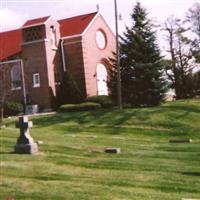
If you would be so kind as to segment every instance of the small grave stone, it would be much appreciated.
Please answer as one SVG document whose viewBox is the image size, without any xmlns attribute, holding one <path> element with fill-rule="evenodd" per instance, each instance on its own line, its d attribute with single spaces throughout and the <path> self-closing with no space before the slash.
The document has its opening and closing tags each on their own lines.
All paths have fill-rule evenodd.
<svg viewBox="0 0 200 200">
<path fill-rule="evenodd" d="M 195 199 L 187 198 L 183 198 L 180 200 L 200 200 L 200 199 Z"/>
<path fill-rule="evenodd" d="M 191 143 L 192 141 L 192 139 L 174 139 L 172 140 L 168 141 L 171 143 Z"/>
<path fill-rule="evenodd" d="M 107 153 L 113 153 L 117 154 L 121 153 L 121 149 L 119 148 L 106 148 L 105 151 Z"/>
<path fill-rule="evenodd" d="M 4 125 L 0 125 L 0 129 L 5 129 L 7 127 Z"/>
<path fill-rule="evenodd" d="M 38 143 L 36 144 L 40 145 L 44 143 L 44 142 L 40 140 L 35 142 Z"/>
<path fill-rule="evenodd" d="M 114 138 L 112 139 L 121 140 L 125 140 L 125 138 L 116 136 L 115 136 L 111 138 Z"/>
<path fill-rule="evenodd" d="M 32 126 L 32 121 L 28 121 L 28 116 L 21 116 L 23 117 L 19 117 L 19 121 L 20 122 L 16 123 L 16 128 L 19 128 L 20 130 L 20 135 L 15 146 L 15 153 L 28 154 L 36 154 L 38 152 L 38 148 L 37 143 L 35 143 L 29 132 L 29 128 L 33 127 Z"/>
</svg>

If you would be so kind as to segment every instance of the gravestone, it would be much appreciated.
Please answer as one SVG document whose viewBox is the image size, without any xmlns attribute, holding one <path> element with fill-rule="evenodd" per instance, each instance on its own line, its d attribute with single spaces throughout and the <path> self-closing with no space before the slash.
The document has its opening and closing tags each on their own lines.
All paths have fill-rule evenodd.
<svg viewBox="0 0 200 200">
<path fill-rule="evenodd" d="M 200 200 L 200 199 L 187 198 L 183 198 L 180 200 Z"/>
<path fill-rule="evenodd" d="M 28 116 L 21 116 L 23 117 L 19 117 L 19 121 L 20 122 L 16 123 L 16 128 L 19 128 L 20 130 L 20 135 L 15 146 L 15 153 L 30 154 L 36 154 L 38 152 L 38 148 L 37 143 L 35 143 L 29 132 L 29 128 L 33 127 L 32 126 L 32 121 L 28 121 Z"/>
<path fill-rule="evenodd" d="M 191 143 L 192 141 L 192 139 L 173 139 L 168 142 L 172 143 Z"/>
<path fill-rule="evenodd" d="M 121 149 L 120 148 L 116 148 L 112 147 L 113 148 L 106 148 L 105 151 L 107 153 L 113 153 L 117 154 L 121 153 Z"/>
</svg>

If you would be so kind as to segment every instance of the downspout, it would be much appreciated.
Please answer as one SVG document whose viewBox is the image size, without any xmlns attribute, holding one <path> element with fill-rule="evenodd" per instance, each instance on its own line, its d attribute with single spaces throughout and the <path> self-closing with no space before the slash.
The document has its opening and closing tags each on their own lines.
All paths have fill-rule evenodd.
<svg viewBox="0 0 200 200">
<path fill-rule="evenodd" d="M 21 66 L 22 78 L 23 92 L 24 101 L 25 109 L 26 111 L 27 101 L 26 92 L 25 81 L 24 68 L 23 61 L 24 60 L 20 59 Z"/>
<path fill-rule="evenodd" d="M 65 59 L 64 46 L 64 39 L 61 39 L 61 49 L 62 61 L 63 67 L 63 71 L 66 72 L 66 64 Z"/>
</svg>

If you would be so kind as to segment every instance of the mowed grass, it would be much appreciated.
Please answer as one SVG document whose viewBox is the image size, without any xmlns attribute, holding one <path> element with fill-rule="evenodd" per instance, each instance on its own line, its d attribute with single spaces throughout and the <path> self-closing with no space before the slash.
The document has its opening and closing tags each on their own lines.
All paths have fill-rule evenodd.
<svg viewBox="0 0 200 200">
<path fill-rule="evenodd" d="M 44 144 L 39 145 L 39 154 L 34 156 L 26 155 L 19 155 L 12 153 L 20 131 L 15 128 L 13 119 L 6 121 L 7 127 L 0 130 L 0 138 L 1 142 L 0 155 L 0 199 L 5 200 L 8 196 L 12 196 L 17 200 L 40 200 L 44 199 L 53 200 L 161 200 L 180 200 L 183 198 L 200 199 L 200 100 L 191 100 L 189 101 L 177 101 L 163 104 L 159 107 L 137 109 L 111 110 L 103 110 L 84 112 L 59 113 L 54 115 L 34 117 L 31 118 L 34 125 L 31 130 L 31 134 L 35 141 L 42 140 Z M 117 147 L 121 148 L 121 154 L 107 154 L 103 152 L 106 147 Z M 192 139 L 193 143 L 169 143 L 169 139 Z"/>
</svg>

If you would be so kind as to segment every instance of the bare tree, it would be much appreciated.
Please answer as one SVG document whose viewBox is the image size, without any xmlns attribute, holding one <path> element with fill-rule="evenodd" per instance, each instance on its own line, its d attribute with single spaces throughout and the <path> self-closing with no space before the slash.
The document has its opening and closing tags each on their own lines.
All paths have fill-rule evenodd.
<svg viewBox="0 0 200 200">
<path fill-rule="evenodd" d="M 198 3 L 196 2 L 188 11 L 185 22 L 189 24 L 190 29 L 194 34 L 195 32 L 195 36 L 191 43 L 191 49 L 193 54 L 196 59 L 196 61 L 200 63 L 200 3 Z"/>
<path fill-rule="evenodd" d="M 200 3 L 198 3 L 196 2 L 189 10 L 187 15 L 186 17 L 186 21 L 190 22 L 191 26 L 190 26 L 192 31 L 197 34 L 197 35 L 200 40 Z"/>
<path fill-rule="evenodd" d="M 193 58 L 191 48 L 190 49 L 191 40 L 186 37 L 186 33 L 189 29 L 185 29 L 182 25 L 181 20 L 178 19 L 172 16 L 172 17 L 168 18 L 165 23 L 164 29 L 167 33 L 167 40 L 169 45 L 169 49 L 168 51 L 170 55 L 170 59 L 166 60 L 166 71 L 165 69 L 168 79 L 172 82 L 172 86 L 175 90 L 177 100 L 178 99 L 187 98 L 191 96 L 191 80 L 193 69 L 194 69 L 196 65 Z"/>
</svg>

